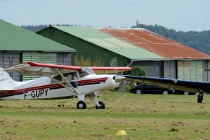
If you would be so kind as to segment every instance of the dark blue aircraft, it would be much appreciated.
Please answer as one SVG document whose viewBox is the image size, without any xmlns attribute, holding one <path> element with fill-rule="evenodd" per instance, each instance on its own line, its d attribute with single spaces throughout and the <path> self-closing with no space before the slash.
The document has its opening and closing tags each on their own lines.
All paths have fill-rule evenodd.
<svg viewBox="0 0 210 140">
<path fill-rule="evenodd" d="M 167 88 L 172 88 L 176 90 L 180 90 L 185 91 L 192 92 L 196 93 L 199 92 L 197 99 L 198 104 L 199 103 L 202 103 L 203 97 L 203 93 L 210 93 L 210 83 L 208 82 L 201 82 L 197 81 L 183 80 L 175 79 L 161 78 L 153 77 L 137 76 L 133 76 L 125 75 L 123 76 L 127 78 L 126 79 L 135 81 L 145 83 L 149 83 L 156 84 L 162 87 Z"/>
</svg>

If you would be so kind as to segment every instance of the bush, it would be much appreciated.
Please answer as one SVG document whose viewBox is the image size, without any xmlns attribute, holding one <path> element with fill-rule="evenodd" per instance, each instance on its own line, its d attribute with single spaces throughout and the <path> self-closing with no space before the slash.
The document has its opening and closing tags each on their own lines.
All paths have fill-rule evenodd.
<svg viewBox="0 0 210 140">
<path fill-rule="evenodd" d="M 133 66 L 131 67 L 132 69 L 133 70 L 122 73 L 125 75 L 136 76 L 146 76 L 146 72 L 142 67 L 138 66 Z M 126 91 L 129 92 L 131 88 L 135 85 L 136 85 L 136 82 L 135 81 L 131 81 L 127 84 L 126 89 Z"/>
<path fill-rule="evenodd" d="M 132 69 L 133 70 L 122 73 L 125 75 L 138 76 L 145 76 L 146 74 L 146 72 L 142 67 L 138 66 L 133 66 L 131 67 Z"/>
</svg>

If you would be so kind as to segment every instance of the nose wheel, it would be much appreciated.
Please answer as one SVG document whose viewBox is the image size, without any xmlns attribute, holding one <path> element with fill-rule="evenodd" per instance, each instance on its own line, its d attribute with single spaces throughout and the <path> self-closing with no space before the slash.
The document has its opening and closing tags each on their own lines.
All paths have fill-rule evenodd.
<svg viewBox="0 0 210 140">
<path fill-rule="evenodd" d="M 105 103 L 101 101 L 98 102 L 99 105 L 96 105 L 96 109 L 105 109 Z"/>
</svg>

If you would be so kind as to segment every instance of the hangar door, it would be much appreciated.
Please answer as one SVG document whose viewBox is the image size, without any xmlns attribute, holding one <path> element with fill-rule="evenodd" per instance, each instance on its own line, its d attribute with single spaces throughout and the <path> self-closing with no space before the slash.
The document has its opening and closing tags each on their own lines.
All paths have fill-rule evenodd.
<svg viewBox="0 0 210 140">
<path fill-rule="evenodd" d="M 146 71 L 146 75 L 152 77 L 161 77 L 163 76 L 162 67 L 163 62 L 161 61 L 137 61 L 133 62 L 132 66 L 140 66 Z"/>
<path fill-rule="evenodd" d="M 208 70 L 203 70 L 203 81 L 210 81 L 210 71 Z M 206 69 L 210 69 L 210 61 L 203 61 L 203 68 Z"/>
<path fill-rule="evenodd" d="M 57 64 L 64 65 L 71 65 L 72 64 L 71 61 L 71 54 L 69 53 L 57 53 Z"/>
<path fill-rule="evenodd" d="M 54 64 L 67 65 L 71 65 L 71 54 L 69 53 L 47 53 L 31 52 L 24 52 L 22 55 L 22 62 L 31 62 L 48 63 Z M 40 76 L 33 76 L 27 75 L 23 75 L 22 78 L 23 81 L 30 80 L 38 77 Z"/>
<path fill-rule="evenodd" d="M 1 52 L 0 55 L 0 67 L 4 68 L 8 68 L 14 65 L 21 63 L 21 59 L 19 58 L 21 58 L 21 54 L 16 52 Z M 20 76 L 19 72 L 13 72 L 8 74 L 10 74 L 10 75 L 14 80 L 19 81 L 21 80 L 21 76 Z"/>
<path fill-rule="evenodd" d="M 34 62 L 47 63 L 56 64 L 57 62 L 57 57 L 56 53 L 47 53 L 31 52 L 24 52 L 22 55 L 22 62 Z M 39 76 L 23 75 L 22 78 L 23 81 L 30 80 L 36 78 L 40 77 Z"/>
<path fill-rule="evenodd" d="M 164 61 L 164 78 L 171 78 L 176 79 L 176 61 Z"/>
<path fill-rule="evenodd" d="M 178 61 L 178 79 L 187 80 L 203 81 L 203 73 L 202 68 L 203 70 L 203 65 L 202 61 Z"/>
</svg>

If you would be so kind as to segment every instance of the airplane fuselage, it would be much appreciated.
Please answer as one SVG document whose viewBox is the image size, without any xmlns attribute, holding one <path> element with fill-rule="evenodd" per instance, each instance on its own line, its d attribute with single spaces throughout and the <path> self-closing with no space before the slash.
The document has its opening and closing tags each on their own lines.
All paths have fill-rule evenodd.
<svg viewBox="0 0 210 140">
<path fill-rule="evenodd" d="M 77 92 L 77 93 L 71 90 L 65 82 L 57 83 L 52 83 L 52 79 L 48 77 L 44 77 L 38 78 L 37 79 L 26 82 L 18 82 L 17 86 L 14 89 L 10 90 L 6 90 L 2 91 L 0 99 L 58 99 L 71 98 L 77 96 L 79 95 L 77 94 L 85 94 L 85 96 L 87 96 L 99 91 L 109 90 L 115 88 L 119 86 L 119 83 L 115 82 L 114 77 L 114 75 L 99 75 L 91 74 L 93 75 L 88 75 L 83 77 L 79 79 L 69 81 L 70 83 L 74 88 Z"/>
</svg>

